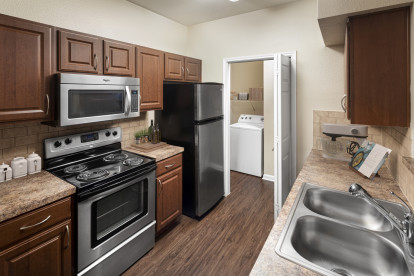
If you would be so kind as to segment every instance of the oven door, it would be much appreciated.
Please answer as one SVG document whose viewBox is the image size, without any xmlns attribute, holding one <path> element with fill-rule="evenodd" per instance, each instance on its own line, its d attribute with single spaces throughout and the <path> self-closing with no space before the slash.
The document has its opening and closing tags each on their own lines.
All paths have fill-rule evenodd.
<svg viewBox="0 0 414 276">
<path fill-rule="evenodd" d="M 78 249 L 77 260 L 78 271 L 80 271 L 131 236 L 150 223 L 155 220 L 155 170 L 140 177 L 133 175 L 121 180 L 118 186 L 78 202 L 77 207 L 77 213 L 78 217 L 77 226 L 78 231 L 77 240 Z"/>
<path fill-rule="evenodd" d="M 109 85 L 95 85 L 73 84 L 59 84 L 59 125 L 63 126 L 80 124 L 96 122 L 109 120 L 122 119 L 128 117 L 135 117 L 139 116 L 139 110 L 135 110 L 136 112 L 131 112 L 131 107 L 135 107 L 135 102 L 130 102 L 137 97 L 132 92 L 139 93 L 139 86 Z"/>
</svg>

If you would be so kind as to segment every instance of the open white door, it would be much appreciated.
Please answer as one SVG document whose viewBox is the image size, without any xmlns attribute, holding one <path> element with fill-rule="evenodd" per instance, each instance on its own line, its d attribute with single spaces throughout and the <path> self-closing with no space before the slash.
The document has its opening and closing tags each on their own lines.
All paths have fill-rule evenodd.
<svg viewBox="0 0 414 276">
<path fill-rule="evenodd" d="M 277 128 L 275 128 L 275 139 L 274 143 L 275 155 L 277 156 L 275 164 L 275 193 L 274 197 L 275 211 L 275 218 L 277 217 L 284 202 L 291 189 L 292 181 L 291 177 L 292 165 L 292 148 L 291 144 L 292 140 L 291 107 L 291 101 L 290 58 L 282 54 L 277 54 L 275 57 L 275 87 L 276 87 L 274 99 L 275 113 L 275 120 L 277 123 Z"/>
</svg>

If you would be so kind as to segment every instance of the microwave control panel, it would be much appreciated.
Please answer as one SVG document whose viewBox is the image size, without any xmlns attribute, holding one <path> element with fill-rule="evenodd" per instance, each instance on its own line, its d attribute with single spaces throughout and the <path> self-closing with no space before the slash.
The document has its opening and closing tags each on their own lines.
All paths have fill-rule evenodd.
<svg viewBox="0 0 414 276">
<path fill-rule="evenodd" d="M 138 90 L 132 90 L 131 93 L 131 112 L 138 112 L 139 110 L 139 95 Z"/>
</svg>

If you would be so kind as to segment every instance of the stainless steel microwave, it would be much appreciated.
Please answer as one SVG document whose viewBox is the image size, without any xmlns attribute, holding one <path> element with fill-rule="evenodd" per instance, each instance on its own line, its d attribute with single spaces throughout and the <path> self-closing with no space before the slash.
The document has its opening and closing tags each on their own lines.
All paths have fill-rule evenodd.
<svg viewBox="0 0 414 276">
<path fill-rule="evenodd" d="M 64 126 L 112 120 L 135 117 L 139 117 L 140 113 L 140 82 L 139 78 L 123 77 L 99 76 L 59 73 L 58 96 L 58 120 L 57 125 Z"/>
</svg>

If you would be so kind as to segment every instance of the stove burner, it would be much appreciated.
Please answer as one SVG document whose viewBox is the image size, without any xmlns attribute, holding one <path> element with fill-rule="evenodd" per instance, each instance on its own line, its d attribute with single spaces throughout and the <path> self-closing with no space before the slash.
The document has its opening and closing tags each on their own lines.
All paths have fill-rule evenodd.
<svg viewBox="0 0 414 276">
<path fill-rule="evenodd" d="M 109 175 L 109 171 L 105 169 L 92 169 L 94 170 L 89 170 L 81 173 L 77 175 L 76 179 L 82 181 L 87 181 L 98 180 L 104 178 L 108 175 Z"/>
<path fill-rule="evenodd" d="M 114 154 L 110 154 L 104 157 L 104 161 L 107 162 L 115 162 L 122 161 L 128 158 L 128 155 L 124 153 L 118 153 Z"/>
<path fill-rule="evenodd" d="M 87 169 L 87 166 L 84 164 L 76 164 L 78 165 L 73 165 L 65 168 L 64 171 L 64 173 L 69 174 L 78 173 L 83 171 Z"/>
<path fill-rule="evenodd" d="M 134 158 L 125 159 L 127 160 L 123 161 L 123 165 L 130 166 L 136 166 L 141 164 L 144 160 L 142 158 L 136 157 L 132 157 Z"/>
</svg>

